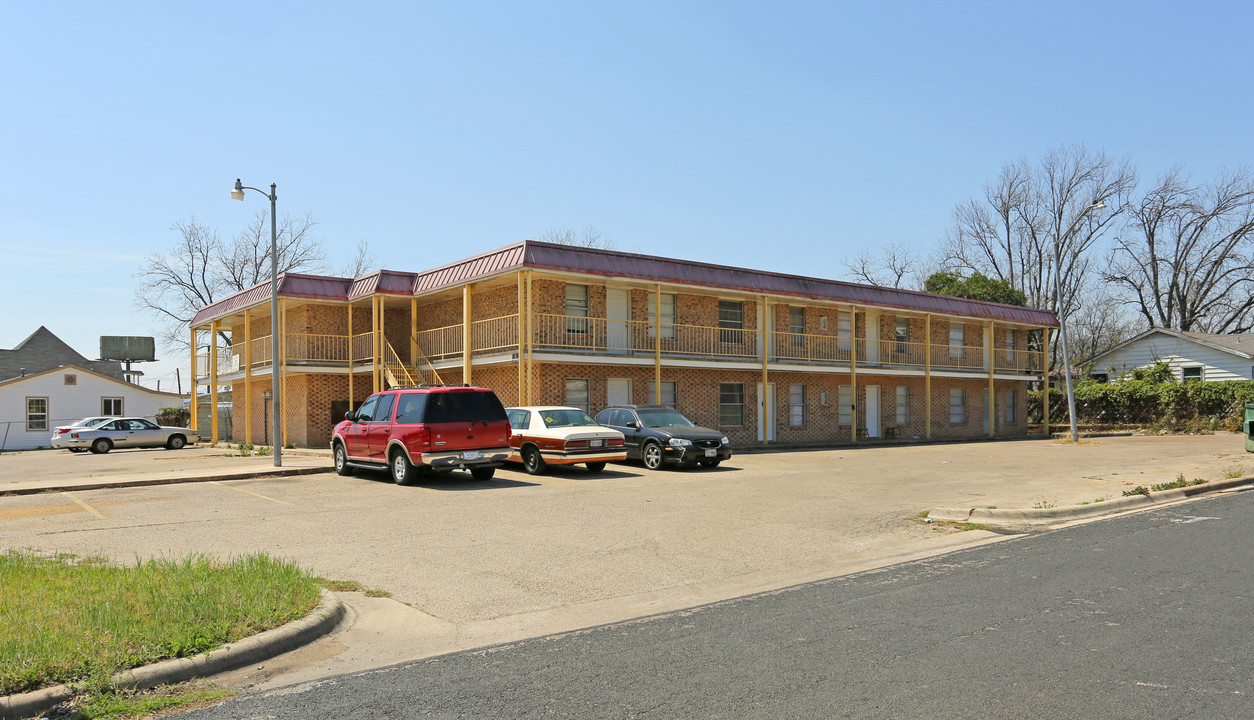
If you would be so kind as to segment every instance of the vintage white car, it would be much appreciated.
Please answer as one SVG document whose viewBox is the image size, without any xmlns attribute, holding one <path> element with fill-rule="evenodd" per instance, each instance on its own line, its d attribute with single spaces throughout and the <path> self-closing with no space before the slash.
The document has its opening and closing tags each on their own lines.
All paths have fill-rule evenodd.
<svg viewBox="0 0 1254 720">
<path fill-rule="evenodd" d="M 89 427 L 72 429 L 66 442 L 69 449 L 84 448 L 96 454 L 108 453 L 112 448 L 161 447 L 174 450 L 182 449 L 186 444 L 199 442 L 200 438 L 196 431 L 188 428 L 160 426 L 146 418 L 132 417 L 116 419 Z"/>
<path fill-rule="evenodd" d="M 512 428 L 510 462 L 521 462 L 528 473 L 534 475 L 542 473 L 547 465 L 585 464 L 590 472 L 601 472 L 608 461 L 623 461 L 626 457 L 624 435 L 619 431 L 602 426 L 586 413 L 578 408 L 557 406 L 530 406 L 505 409 Z"/>
</svg>

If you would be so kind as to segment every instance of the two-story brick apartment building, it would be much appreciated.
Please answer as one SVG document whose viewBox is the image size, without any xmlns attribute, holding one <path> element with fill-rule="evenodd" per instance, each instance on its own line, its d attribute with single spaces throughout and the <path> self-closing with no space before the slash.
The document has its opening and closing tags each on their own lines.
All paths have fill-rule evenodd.
<svg viewBox="0 0 1254 720">
<path fill-rule="evenodd" d="M 372 392 L 395 385 L 469 383 L 493 388 L 505 404 L 572 404 L 594 413 L 609 404 L 657 402 L 674 406 L 698 423 L 723 430 L 735 443 L 836 443 L 893 440 L 1022 436 L 1027 434 L 1027 382 L 1041 379 L 1054 316 L 1046 311 L 901 290 L 610 251 L 527 241 L 421 273 L 382 271 L 354 279 L 288 274 L 279 279 L 283 441 L 300 446 L 325 446 L 334 423 Z M 191 323 L 192 346 L 212 349 L 191 358 L 197 383 L 234 389 L 234 440 L 269 445 L 270 349 L 270 285 L 266 282 L 201 309 Z"/>
</svg>

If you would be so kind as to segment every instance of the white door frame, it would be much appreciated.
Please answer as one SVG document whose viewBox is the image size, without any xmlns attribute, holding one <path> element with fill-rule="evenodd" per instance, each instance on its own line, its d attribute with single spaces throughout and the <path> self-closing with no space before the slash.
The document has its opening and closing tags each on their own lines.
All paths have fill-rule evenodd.
<svg viewBox="0 0 1254 720">
<path fill-rule="evenodd" d="M 865 385 L 865 416 L 864 421 L 867 438 L 881 438 L 882 419 L 881 414 L 881 387 L 877 385 Z"/>
<path fill-rule="evenodd" d="M 765 417 L 761 411 L 761 406 L 763 395 L 763 387 L 761 381 L 757 384 L 758 392 L 758 429 L 757 438 L 759 442 L 763 441 L 772 442 L 776 440 L 776 404 L 775 383 L 768 383 L 766 390 L 766 410 Z M 766 432 L 764 438 L 764 419 Z"/>
<path fill-rule="evenodd" d="M 606 287 L 606 302 L 607 324 L 606 336 L 607 352 L 614 354 L 623 354 L 629 352 L 631 345 L 630 316 L 630 298 L 629 291 L 623 288 Z"/>
</svg>

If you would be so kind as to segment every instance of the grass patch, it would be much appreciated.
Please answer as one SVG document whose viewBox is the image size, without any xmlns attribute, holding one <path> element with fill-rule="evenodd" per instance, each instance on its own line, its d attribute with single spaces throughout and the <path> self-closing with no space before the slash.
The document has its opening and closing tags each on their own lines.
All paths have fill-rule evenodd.
<svg viewBox="0 0 1254 720">
<path fill-rule="evenodd" d="M 1128 497 L 1139 495 L 1148 495 L 1150 491 L 1145 487 L 1139 485 L 1129 490 L 1124 490 L 1122 493 L 1123 496 Z"/>
<path fill-rule="evenodd" d="M 234 691 L 202 686 L 194 683 L 183 684 L 144 691 L 113 691 L 90 696 L 74 704 L 72 711 L 68 714 L 58 716 L 59 720 L 120 720 L 126 718 L 138 718 L 151 717 L 175 710 L 188 711 L 216 703 L 238 694 Z"/>
<path fill-rule="evenodd" d="M 200 554 L 180 560 L 155 559 L 124 568 L 101 559 L 10 550 L 0 556 L 0 695 L 23 692 L 58 683 L 77 683 L 95 696 L 110 691 L 109 678 L 118 671 L 168 658 L 188 657 L 305 616 L 319 601 L 318 583 L 295 563 L 260 554 L 221 561 Z"/>
<path fill-rule="evenodd" d="M 1233 479 L 1241 477 L 1244 473 L 1243 467 L 1238 464 L 1229 466 L 1222 469 L 1222 475 L 1223 479 Z"/>
<path fill-rule="evenodd" d="M 391 597 L 391 593 L 387 591 L 375 588 L 368 588 L 356 581 L 331 579 L 320 577 L 314 579 L 323 587 L 333 592 L 360 592 L 369 597 Z"/>
</svg>

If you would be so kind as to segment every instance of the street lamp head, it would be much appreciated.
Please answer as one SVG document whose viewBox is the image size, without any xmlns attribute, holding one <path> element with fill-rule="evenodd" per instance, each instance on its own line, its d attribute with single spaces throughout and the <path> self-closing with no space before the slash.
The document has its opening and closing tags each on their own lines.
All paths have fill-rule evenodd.
<svg viewBox="0 0 1254 720">
<path fill-rule="evenodd" d="M 240 179 L 237 178 L 233 189 L 231 192 L 231 198 L 235 200 L 242 201 L 244 200 L 244 196 L 243 187 Z"/>
</svg>

